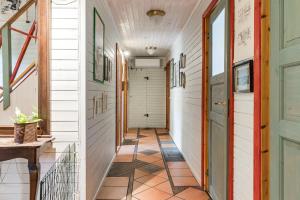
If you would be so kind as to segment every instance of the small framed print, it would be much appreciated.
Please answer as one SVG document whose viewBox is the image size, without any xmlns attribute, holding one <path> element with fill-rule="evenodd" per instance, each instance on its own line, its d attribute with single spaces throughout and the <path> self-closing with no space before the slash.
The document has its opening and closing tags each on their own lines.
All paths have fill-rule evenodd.
<svg viewBox="0 0 300 200">
<path fill-rule="evenodd" d="M 176 64 L 175 62 L 174 68 L 175 67 L 174 71 L 175 73 L 174 77 L 175 75 L 175 83 L 174 87 L 176 87 L 180 86 L 180 69 L 179 65 L 180 61 L 179 60 Z"/>
<path fill-rule="evenodd" d="M 105 54 L 104 56 L 104 81 L 107 81 L 108 65 L 109 59 L 108 58 Z"/>
<path fill-rule="evenodd" d="M 179 67 L 180 69 L 184 69 L 186 66 L 186 55 L 182 53 L 180 55 Z"/>
<path fill-rule="evenodd" d="M 111 82 L 112 78 L 112 61 L 109 62 L 108 71 L 108 82 Z"/>
<path fill-rule="evenodd" d="M 180 81 L 180 86 L 185 89 L 186 85 L 186 76 L 185 72 L 180 72 L 180 78 L 179 83 Z"/>
<path fill-rule="evenodd" d="M 235 64 L 234 67 L 234 92 L 239 93 L 248 93 L 253 92 L 253 60 L 249 60 L 239 63 Z"/>
<path fill-rule="evenodd" d="M 175 63 L 173 58 L 170 63 L 170 78 L 171 76 L 170 87 L 172 88 L 176 87 L 176 82 L 175 67 Z"/>
</svg>

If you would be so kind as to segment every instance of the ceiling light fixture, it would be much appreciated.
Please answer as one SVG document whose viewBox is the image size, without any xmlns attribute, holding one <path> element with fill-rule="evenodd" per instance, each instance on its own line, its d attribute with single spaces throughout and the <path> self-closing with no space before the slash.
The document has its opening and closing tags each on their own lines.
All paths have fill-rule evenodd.
<svg viewBox="0 0 300 200">
<path fill-rule="evenodd" d="M 162 20 L 163 16 L 165 16 L 166 12 L 162 10 L 157 9 L 153 9 L 151 10 L 150 10 L 146 13 L 147 15 L 150 19 L 151 20 L 152 20 L 157 24 L 159 24 Z"/>
<path fill-rule="evenodd" d="M 145 48 L 147 52 L 149 55 L 153 55 L 157 49 L 157 47 L 151 46 Z"/>
<path fill-rule="evenodd" d="M 158 16 L 162 17 L 165 16 L 166 12 L 165 14 L 165 11 L 157 9 L 152 9 L 154 10 L 150 10 L 147 12 L 147 16 L 151 17 Z"/>
</svg>

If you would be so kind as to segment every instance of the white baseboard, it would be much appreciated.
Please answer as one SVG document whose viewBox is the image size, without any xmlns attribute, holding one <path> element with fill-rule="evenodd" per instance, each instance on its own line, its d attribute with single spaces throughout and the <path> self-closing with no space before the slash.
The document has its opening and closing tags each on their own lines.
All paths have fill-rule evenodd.
<svg viewBox="0 0 300 200">
<path fill-rule="evenodd" d="M 102 179 L 100 183 L 96 193 L 93 198 L 93 200 L 96 200 L 98 194 L 100 190 L 100 189 L 102 186 L 107 175 L 108 174 L 111 167 L 116 156 L 116 155 L 115 153 L 111 161 L 110 162 L 110 163 L 105 173 L 105 174 Z"/>
</svg>

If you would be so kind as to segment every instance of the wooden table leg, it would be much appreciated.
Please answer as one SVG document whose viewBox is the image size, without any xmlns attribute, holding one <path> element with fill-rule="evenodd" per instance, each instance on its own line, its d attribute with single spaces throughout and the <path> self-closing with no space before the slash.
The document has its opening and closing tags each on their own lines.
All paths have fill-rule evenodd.
<svg viewBox="0 0 300 200">
<path fill-rule="evenodd" d="M 30 200 L 35 200 L 36 198 L 38 185 L 39 173 L 40 168 L 39 163 L 28 162 L 28 166 L 30 178 Z"/>
</svg>

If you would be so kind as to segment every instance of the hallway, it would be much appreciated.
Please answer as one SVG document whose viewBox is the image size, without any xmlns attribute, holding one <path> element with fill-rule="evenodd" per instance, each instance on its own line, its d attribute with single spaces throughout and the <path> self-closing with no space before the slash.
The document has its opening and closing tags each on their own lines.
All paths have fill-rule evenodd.
<svg viewBox="0 0 300 200">
<path fill-rule="evenodd" d="M 300 1 L 293 0 L 83 0 L 0 0 L 0 21 L 0 200 L 202 200 L 300 200 L 300 27 L 296 19 L 300 18 Z"/>
<path fill-rule="evenodd" d="M 174 200 L 205 200 L 209 199 L 208 195 L 202 191 L 187 164 L 166 130 L 164 129 L 131 129 L 125 137 L 124 143 L 119 150 L 97 196 L 98 200 L 110 199 L 129 200 L 163 200 L 167 199 Z"/>
</svg>

